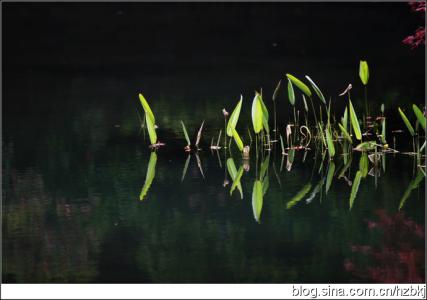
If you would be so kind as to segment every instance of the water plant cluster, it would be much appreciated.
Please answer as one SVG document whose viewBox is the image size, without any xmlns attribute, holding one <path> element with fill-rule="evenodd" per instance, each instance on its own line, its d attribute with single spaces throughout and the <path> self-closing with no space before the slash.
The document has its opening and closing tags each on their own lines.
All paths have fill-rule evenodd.
<svg viewBox="0 0 427 300">
<path fill-rule="evenodd" d="M 311 183 L 304 186 L 298 194 L 286 203 L 289 210 L 311 191 L 308 201 L 313 198 L 324 185 L 327 192 L 335 175 L 348 181 L 352 185 L 348 208 L 352 208 L 361 181 L 371 172 L 375 174 L 381 166 L 385 169 L 385 154 L 390 153 L 400 153 L 414 156 L 418 171 L 417 175 L 401 202 L 402 207 L 410 192 L 425 177 L 425 156 L 423 152 L 425 148 L 426 113 L 415 104 L 412 105 L 413 116 L 406 113 L 399 107 L 398 112 L 412 139 L 412 152 L 401 152 L 389 146 L 387 139 L 385 108 L 382 103 L 378 115 L 374 115 L 368 101 L 368 87 L 370 72 L 367 61 L 359 61 L 359 75 L 364 91 L 364 111 L 356 112 L 351 97 L 352 83 L 338 96 L 346 99 L 345 111 L 339 112 L 332 109 L 332 97 L 327 98 L 312 78 L 305 76 L 306 83 L 290 73 L 277 83 L 271 98 L 273 105 L 273 121 L 261 90 L 256 91 L 251 104 L 251 124 L 247 126 L 247 133 L 245 137 L 237 129 L 243 105 L 242 94 L 230 115 L 226 109 L 222 110 L 224 121 L 224 128 L 219 130 L 218 136 L 211 137 L 210 150 L 228 150 L 230 157 L 226 162 L 228 173 L 233 182 L 230 191 L 230 196 L 237 189 L 243 199 L 242 187 L 240 181 L 244 172 L 249 169 L 249 154 L 253 152 L 256 159 L 256 177 L 253 185 L 252 202 L 255 220 L 259 221 L 262 207 L 263 197 L 268 189 L 269 181 L 268 172 L 270 152 L 280 150 L 283 157 L 287 157 L 286 169 L 290 170 L 296 151 L 314 152 L 316 158 L 321 156 L 321 161 L 328 161 L 327 173 L 313 189 Z M 142 126 L 147 128 L 152 150 L 146 181 L 140 197 L 142 201 L 154 177 L 156 156 L 155 149 L 165 145 L 157 139 L 155 117 L 148 103 L 142 94 L 138 94 L 145 114 Z M 204 178 L 203 171 L 198 153 L 203 131 L 204 121 L 202 122 L 192 146 L 185 123 L 181 119 L 180 123 L 186 143 L 184 151 L 189 152 L 182 175 L 183 181 L 191 157 L 190 153 L 194 151 L 201 174 Z M 277 120 L 276 105 L 278 94 L 282 89 L 286 89 L 286 94 L 293 111 L 293 120 L 284 125 Z M 353 179 L 350 180 L 350 167 L 355 151 L 360 153 L 359 167 Z M 242 156 L 242 165 L 238 170 L 231 154 L 233 142 Z M 336 170 L 334 160 L 338 156 L 344 160 L 341 170 Z M 295 104 L 298 98 L 302 100 L 304 111 L 297 110 Z M 220 140 L 224 131 L 224 141 Z"/>
</svg>

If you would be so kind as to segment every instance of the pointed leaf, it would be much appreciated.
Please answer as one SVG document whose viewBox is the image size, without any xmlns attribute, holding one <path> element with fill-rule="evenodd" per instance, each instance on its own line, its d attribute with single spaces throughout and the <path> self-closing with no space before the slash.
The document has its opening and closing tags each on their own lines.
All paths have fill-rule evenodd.
<svg viewBox="0 0 427 300">
<path fill-rule="evenodd" d="M 350 196 L 349 203 L 350 210 L 351 210 L 355 199 L 357 195 L 361 179 L 362 175 L 362 173 L 361 171 L 357 171 L 355 178 L 353 182 Z"/>
<path fill-rule="evenodd" d="M 151 152 L 151 153 L 147 169 L 146 177 L 145 182 L 141 191 L 140 196 L 140 201 L 143 201 L 150 187 L 155 176 L 155 169 L 157 161 L 157 156 L 156 152 Z"/>
<path fill-rule="evenodd" d="M 321 91 L 318 87 L 310 77 L 306 75 L 305 78 L 306 76 L 306 78 L 310 83 L 313 89 L 321 101 L 326 105 L 326 101 L 324 96 Z"/>
<path fill-rule="evenodd" d="M 182 127 L 186 141 L 187 141 L 187 145 L 190 145 L 191 144 L 186 128 L 182 120 L 181 121 Z"/>
<path fill-rule="evenodd" d="M 196 148 L 197 147 L 200 141 L 203 127 L 204 123 L 204 121 L 203 121 L 197 135 L 195 146 L 196 144 Z"/>
<path fill-rule="evenodd" d="M 362 138 L 362 136 L 357 116 L 353 107 L 351 100 L 349 100 L 350 116 L 350 120 L 352 125 L 353 131 L 355 134 L 357 140 L 361 140 Z"/>
<path fill-rule="evenodd" d="M 347 132 L 348 128 L 348 111 L 346 106 L 342 120 L 342 124 L 343 126 L 346 130 Z"/>
<path fill-rule="evenodd" d="M 426 118 L 422 112 L 418 107 L 417 105 L 413 104 L 413 110 L 421 126 L 424 130 L 425 132 L 426 126 Z"/>
<path fill-rule="evenodd" d="M 287 78 L 291 80 L 293 84 L 297 86 L 303 93 L 309 97 L 311 97 L 311 92 L 307 85 L 306 85 L 301 81 L 297 78 L 290 74 L 286 74 Z"/>
<path fill-rule="evenodd" d="M 186 160 L 182 174 L 181 183 L 184 180 L 185 176 L 186 175 L 190 160 L 191 155 L 189 154 Z"/>
<path fill-rule="evenodd" d="M 369 163 L 368 156 L 366 152 L 363 152 L 360 159 L 359 164 L 359 170 L 361 173 L 361 175 L 364 179 L 367 175 L 369 170 Z"/>
<path fill-rule="evenodd" d="M 411 124 L 408 119 L 404 113 L 400 108 L 399 106 L 398 110 L 401 116 L 401 117 L 405 124 L 407 128 L 411 135 L 412 136 L 416 135 L 415 134 L 415 132 Z"/>
<path fill-rule="evenodd" d="M 325 131 L 326 136 L 326 140 L 327 144 L 328 152 L 330 158 L 333 158 L 335 154 L 335 149 L 332 137 L 328 126 Z"/>
<path fill-rule="evenodd" d="M 230 190 L 230 194 L 231 196 L 236 187 L 238 187 L 240 185 L 240 181 L 243 174 L 244 169 L 242 165 L 239 169 L 235 178 L 233 181 L 233 182 L 232 186 Z M 241 193 L 241 197 L 243 200 L 243 196 Z"/>
<path fill-rule="evenodd" d="M 409 197 L 411 193 L 411 191 L 417 188 L 422 180 L 424 179 L 425 175 L 420 169 L 417 174 L 415 178 L 411 181 L 409 185 L 405 191 L 404 194 L 401 199 L 399 206 L 399 210 L 403 207 L 406 201 Z"/>
<path fill-rule="evenodd" d="M 263 188 L 262 192 L 263 196 L 265 195 L 269 187 L 269 176 L 265 176 L 262 182 L 262 186 Z"/>
<path fill-rule="evenodd" d="M 327 174 L 326 184 L 326 188 L 325 190 L 326 194 L 327 194 L 330 188 L 335 171 L 335 165 L 333 161 L 332 161 L 329 166 Z"/>
<path fill-rule="evenodd" d="M 233 137 L 240 151 L 242 152 L 244 148 L 244 145 L 237 131 L 234 128 L 232 129 L 233 133 Z"/>
<path fill-rule="evenodd" d="M 139 98 L 145 112 L 151 119 L 153 124 L 155 124 L 155 120 L 154 115 L 148 103 L 144 97 L 140 92 L 139 94 Z"/>
<path fill-rule="evenodd" d="M 262 96 L 259 97 L 259 99 L 261 104 L 263 116 L 262 122 L 263 120 L 263 127 L 265 130 L 268 135 L 269 133 L 269 125 L 268 123 L 269 119 L 269 115 L 268 110 L 262 98 Z"/>
<path fill-rule="evenodd" d="M 253 212 L 255 220 L 259 223 L 263 204 L 263 190 L 262 183 L 260 180 L 256 180 L 254 183 L 252 197 L 252 202 Z"/>
<path fill-rule="evenodd" d="M 232 129 L 236 127 L 239 117 L 241 109 L 242 103 L 242 98 L 243 100 L 242 94 L 238 103 L 232 113 L 229 119 L 227 126 L 227 134 L 230 138 L 231 137 L 233 136 L 233 132 Z"/>
<path fill-rule="evenodd" d="M 146 112 L 145 116 L 147 127 L 151 144 L 156 144 L 157 142 L 157 133 L 156 135 L 155 125 L 151 117 Z"/>
<path fill-rule="evenodd" d="M 286 207 L 288 209 L 292 208 L 295 204 L 296 204 L 310 191 L 312 186 L 311 183 L 308 183 L 290 200 L 287 202 Z"/>
<path fill-rule="evenodd" d="M 359 76 L 363 84 L 366 85 L 368 84 L 369 76 L 369 69 L 368 65 L 366 61 L 360 61 L 359 70 Z"/>
<path fill-rule="evenodd" d="M 274 91 L 272 98 L 273 101 L 275 101 L 278 95 L 279 90 L 281 85 L 281 81 L 280 79 Z"/>
<path fill-rule="evenodd" d="M 345 128 L 339 123 L 338 124 L 338 125 L 341 131 L 344 138 L 351 143 L 352 143 L 352 141 L 351 137 Z"/>
<path fill-rule="evenodd" d="M 293 85 L 290 79 L 288 79 L 288 98 L 291 105 L 294 106 L 295 104 L 295 95 L 293 87 Z"/>
<path fill-rule="evenodd" d="M 252 119 L 254 131 L 257 134 L 262 130 L 263 126 L 263 117 L 262 106 L 259 98 L 260 96 L 257 92 L 253 100 L 252 107 Z"/>
</svg>

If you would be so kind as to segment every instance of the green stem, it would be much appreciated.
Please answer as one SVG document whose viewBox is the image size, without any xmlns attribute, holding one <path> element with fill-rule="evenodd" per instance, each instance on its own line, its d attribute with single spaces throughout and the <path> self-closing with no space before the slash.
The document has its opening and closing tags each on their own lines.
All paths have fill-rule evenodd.
<svg viewBox="0 0 427 300">
<path fill-rule="evenodd" d="M 312 108 L 314 115 L 315 121 L 316 127 L 318 123 L 317 121 L 317 117 L 316 113 L 312 99 L 311 95 L 310 97 L 309 97 Z"/>
<path fill-rule="evenodd" d="M 224 137 L 224 148 L 226 148 L 227 144 L 227 137 L 226 122 L 226 117 L 224 117 L 224 134 L 225 132 Z"/>
<path fill-rule="evenodd" d="M 365 84 L 364 88 L 365 100 L 365 105 L 366 117 L 370 116 L 369 115 L 369 111 L 367 99 L 367 87 Z"/>
</svg>

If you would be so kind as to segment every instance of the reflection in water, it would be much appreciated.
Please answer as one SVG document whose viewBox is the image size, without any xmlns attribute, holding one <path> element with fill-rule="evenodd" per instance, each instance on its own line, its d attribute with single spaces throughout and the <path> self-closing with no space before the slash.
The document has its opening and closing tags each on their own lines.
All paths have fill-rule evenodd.
<svg viewBox="0 0 427 300">
<path fill-rule="evenodd" d="M 376 243 L 396 233 L 398 229 L 389 233 L 378 224 L 387 223 L 387 217 L 364 226 L 363 220 L 375 220 L 374 212 L 381 208 L 386 216 L 394 216 L 399 209 L 406 214 L 399 222 L 411 228 L 413 232 L 422 232 L 423 215 L 424 174 L 421 169 L 412 176 L 412 158 L 384 153 L 376 165 L 363 154 L 349 152 L 330 162 L 323 154 L 312 151 L 295 151 L 290 172 L 274 167 L 284 159 L 280 152 L 262 153 L 246 161 L 224 149 L 211 154 L 199 150 L 197 163 L 191 163 L 191 154 L 167 157 L 162 149 L 151 153 L 142 151 L 138 145 L 107 150 L 105 157 L 85 154 L 86 164 L 70 168 L 73 164 L 58 164 L 63 154 L 50 157 L 52 161 L 33 167 L 21 167 L 15 163 L 15 147 L 6 144 L 4 221 L 4 277 L 7 282 L 291 282 L 305 281 L 362 282 L 424 280 L 423 274 L 418 271 L 424 262 L 420 254 L 422 237 L 413 238 L 399 233 L 403 241 L 389 247 L 386 254 Z M 375 179 L 365 171 L 375 167 L 381 174 L 375 189 Z M 394 278 L 385 276 L 387 264 L 397 274 Z M 52 176 L 51 166 L 56 166 L 55 173 L 62 176 Z M 353 199 L 350 212 L 348 198 Z M 386 155 L 388 168 L 383 167 Z M 393 258 L 400 263 L 389 264 Z"/>
<path fill-rule="evenodd" d="M 399 212 L 391 215 L 384 210 L 378 210 L 376 220 L 366 220 L 369 231 L 379 233 L 380 239 L 370 244 L 356 245 L 352 245 L 353 258 L 345 260 L 345 269 L 361 279 L 369 282 L 388 283 L 420 283 L 425 282 L 424 259 L 425 254 L 424 247 L 424 240 L 425 234 L 423 226 L 406 217 L 404 213 Z M 362 262 L 368 258 L 369 263 L 366 265 Z"/>
<path fill-rule="evenodd" d="M 147 169 L 147 172 L 145 182 L 143 186 L 139 197 L 140 201 L 143 201 L 154 179 L 155 175 L 155 170 L 157 162 L 157 156 L 156 152 L 151 152 L 151 153 Z"/>
</svg>

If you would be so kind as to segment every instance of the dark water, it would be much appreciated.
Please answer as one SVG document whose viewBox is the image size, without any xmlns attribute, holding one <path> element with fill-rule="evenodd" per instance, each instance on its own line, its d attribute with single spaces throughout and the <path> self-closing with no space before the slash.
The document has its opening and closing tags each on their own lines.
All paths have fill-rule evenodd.
<svg viewBox="0 0 427 300">
<path fill-rule="evenodd" d="M 340 117 L 346 102 L 337 96 L 351 81 L 356 109 L 363 109 L 363 91 L 358 76 L 358 59 L 367 59 L 372 70 L 368 91 L 372 109 L 378 113 L 381 102 L 386 106 L 389 145 L 404 151 L 412 150 L 405 134 L 392 134 L 392 130 L 404 129 L 396 110 L 398 105 L 409 111 L 411 103 L 422 103 L 424 98 L 424 49 L 409 50 L 400 41 L 422 23 L 405 4 L 178 4 L 142 4 L 3 5 L 4 50 L 2 175 L 3 282 L 130 282 L 140 283 L 209 282 L 424 282 L 424 259 L 425 188 L 424 179 L 414 190 L 407 189 L 418 175 L 413 156 L 388 154 L 381 164 L 362 180 L 351 210 L 349 206 L 351 187 L 339 174 L 344 166 L 343 158 L 339 155 L 332 164 L 315 155 L 315 151 L 297 152 L 291 167 L 279 149 L 270 153 L 261 214 L 253 213 L 262 207 L 252 201 L 253 187 L 267 154 L 257 160 L 252 154 L 248 170 L 241 178 L 243 200 L 237 188 L 230 196 L 232 182 L 226 163 L 232 157 L 237 170 L 243 163 L 236 151 L 210 152 L 209 143 L 223 125 L 221 108 L 231 111 L 242 93 L 244 100 L 239 127 L 246 142 L 253 91 L 262 86 L 267 100 L 278 80 L 288 72 L 301 77 L 308 73 L 332 99 L 334 112 Z M 137 96 L 140 90 L 147 97 L 156 116 L 159 139 L 167 144 L 153 156 L 148 149 L 148 137 L 140 132 L 138 114 L 142 112 Z M 206 121 L 199 157 L 192 154 L 185 174 L 186 154 L 179 120 L 184 120 L 193 138 L 201 122 Z M 284 135 L 284 126 L 293 116 L 283 90 L 277 101 L 280 130 Z M 156 172 L 144 200 L 138 200 L 146 178 L 149 159 Z M 355 152 L 346 178 L 352 182 L 359 167 L 360 155 Z M 289 202 L 304 189 L 306 193 L 298 202 Z M 406 191 L 411 192 L 402 203 Z"/>
</svg>

